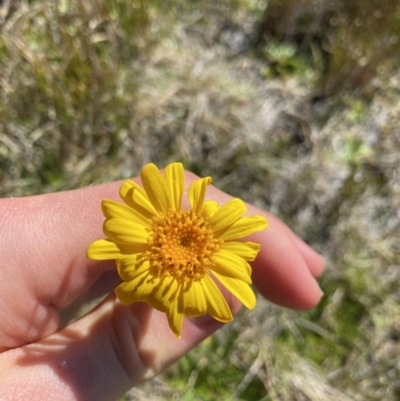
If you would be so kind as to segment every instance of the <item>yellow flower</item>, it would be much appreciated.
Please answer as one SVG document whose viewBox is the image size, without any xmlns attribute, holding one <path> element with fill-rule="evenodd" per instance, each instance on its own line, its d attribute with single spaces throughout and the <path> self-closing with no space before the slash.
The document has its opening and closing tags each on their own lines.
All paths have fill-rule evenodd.
<svg viewBox="0 0 400 401">
<path fill-rule="evenodd" d="M 216 283 L 216 280 L 225 287 L 249 309 L 253 309 L 257 301 L 251 287 L 251 267 L 247 262 L 255 259 L 261 246 L 252 242 L 240 242 L 235 240 L 267 228 L 267 220 L 259 215 L 242 217 L 246 210 L 244 202 L 239 199 L 232 199 L 221 207 L 213 200 L 204 201 L 206 187 L 212 182 L 210 177 L 201 178 L 190 184 L 188 192 L 191 209 L 186 210 L 181 207 L 185 183 L 183 166 L 179 162 L 166 166 L 163 176 L 154 164 L 147 164 L 141 171 L 142 187 L 132 181 L 127 181 L 120 187 L 120 195 L 125 204 L 112 200 L 102 200 L 102 209 L 105 219 L 103 230 L 108 239 L 102 239 L 94 242 L 88 247 L 87 256 L 96 260 L 115 259 L 119 275 L 123 281 L 114 291 L 121 302 L 127 305 L 137 302 L 145 302 L 158 310 L 166 313 L 170 327 L 175 335 L 179 338 L 184 315 L 193 317 L 209 314 L 218 321 L 227 322 L 232 320 L 232 313 Z"/>
</svg>

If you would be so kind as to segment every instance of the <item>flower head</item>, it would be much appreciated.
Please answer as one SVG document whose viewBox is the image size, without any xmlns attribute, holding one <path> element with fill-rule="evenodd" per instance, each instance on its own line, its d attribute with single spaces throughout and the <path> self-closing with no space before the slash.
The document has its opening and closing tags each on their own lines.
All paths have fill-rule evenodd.
<svg viewBox="0 0 400 401">
<path fill-rule="evenodd" d="M 96 260 L 115 259 L 119 275 L 123 281 L 114 291 L 121 302 L 128 305 L 137 302 L 144 302 L 165 313 L 173 333 L 179 338 L 184 316 L 198 316 L 209 314 L 218 321 L 227 322 L 232 320 L 232 313 L 216 282 L 224 286 L 249 309 L 255 308 L 256 299 L 251 287 L 251 268 L 248 262 L 254 260 L 260 247 L 257 243 L 235 241 L 257 231 L 264 230 L 267 226 L 266 218 L 259 216 L 242 216 L 247 211 L 244 202 L 239 199 L 233 199 L 221 206 L 214 200 L 204 200 L 207 185 L 211 183 L 211 177 L 200 178 L 189 185 L 188 193 L 191 208 L 187 210 L 181 206 L 185 183 L 183 166 L 179 162 L 166 166 L 163 176 L 154 164 L 148 164 L 142 169 L 141 176 L 143 187 L 132 181 L 127 181 L 120 187 L 120 195 L 125 204 L 112 200 L 102 200 L 102 210 L 106 219 L 102 230 L 107 238 L 92 242 L 87 251 L 88 257 Z"/>
</svg>

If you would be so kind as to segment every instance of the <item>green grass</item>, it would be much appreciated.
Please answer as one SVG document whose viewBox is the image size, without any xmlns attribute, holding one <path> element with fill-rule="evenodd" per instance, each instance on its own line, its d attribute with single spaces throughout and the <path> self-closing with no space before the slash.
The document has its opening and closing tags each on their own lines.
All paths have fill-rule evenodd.
<svg viewBox="0 0 400 401">
<path fill-rule="evenodd" d="M 320 281 L 326 295 L 313 311 L 298 313 L 260 301 L 255 311 L 241 313 L 236 320 L 199 346 L 157 379 L 126 394 L 124 400 L 148 399 L 149 392 L 155 400 L 247 400 L 251 401 L 302 400 L 321 401 L 358 400 L 397 400 L 399 396 L 399 366 L 400 310 L 398 292 L 400 255 L 399 251 L 400 159 L 398 84 L 400 76 L 390 68 L 393 56 L 379 53 L 385 68 L 376 69 L 371 80 L 339 83 L 347 65 L 354 66 L 354 57 L 347 58 L 339 39 L 347 32 L 355 43 L 370 52 L 369 37 L 360 43 L 358 32 L 346 19 L 331 35 L 331 63 L 324 69 L 324 44 L 312 39 L 311 48 L 277 34 L 258 41 L 260 23 L 275 5 L 254 1 L 143 1 L 79 0 L 53 2 L 48 0 L 18 1 L 0 11 L 0 196 L 8 197 L 58 191 L 137 175 L 142 165 L 152 160 L 161 167 L 172 161 L 181 161 L 198 175 L 212 175 L 217 187 L 275 213 L 327 258 L 327 271 Z M 381 26 L 376 19 L 365 24 L 379 24 L 378 35 L 397 33 L 397 13 L 389 24 L 386 14 Z M 285 1 L 282 21 L 294 11 L 290 1 Z M 335 90 L 321 90 L 321 82 L 331 82 Z"/>
</svg>

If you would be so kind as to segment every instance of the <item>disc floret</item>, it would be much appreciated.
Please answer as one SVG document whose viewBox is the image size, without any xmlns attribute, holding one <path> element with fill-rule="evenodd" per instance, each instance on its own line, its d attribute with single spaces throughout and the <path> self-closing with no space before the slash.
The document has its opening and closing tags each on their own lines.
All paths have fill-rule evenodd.
<svg viewBox="0 0 400 401">
<path fill-rule="evenodd" d="M 202 216 L 195 214 L 194 210 L 182 211 L 184 210 L 176 211 L 171 209 L 165 214 L 154 216 L 152 225 L 149 229 L 149 235 L 148 239 L 149 249 L 146 253 L 146 257 L 150 260 L 152 267 L 157 274 L 162 277 L 167 276 L 172 276 L 180 281 L 185 282 L 192 280 L 196 281 L 201 280 L 213 264 L 214 255 L 219 251 L 224 241 L 215 238 L 213 231 L 210 225 L 206 222 Z"/>
</svg>

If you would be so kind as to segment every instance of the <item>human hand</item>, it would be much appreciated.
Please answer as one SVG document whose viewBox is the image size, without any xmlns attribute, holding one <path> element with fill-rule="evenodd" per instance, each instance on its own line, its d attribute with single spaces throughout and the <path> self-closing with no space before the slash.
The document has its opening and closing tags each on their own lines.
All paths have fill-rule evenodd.
<svg viewBox="0 0 400 401">
<path fill-rule="evenodd" d="M 86 249 L 90 243 L 103 236 L 101 230 L 103 219 L 99 209 L 100 200 L 104 198 L 117 199 L 119 182 L 74 191 L 16 199 L 4 199 L 0 201 L 0 350 L 0 399 L 61 400 L 113 400 L 133 386 L 159 373 L 220 327 L 221 323 L 205 318 L 185 319 L 181 338 L 177 339 L 170 330 L 165 315 L 141 303 L 127 307 L 118 302 L 112 292 L 119 281 L 113 261 L 97 262 L 86 259 Z M 296 309 L 308 309 L 319 301 L 321 293 L 315 280 L 323 271 L 323 259 L 293 234 L 285 225 L 272 215 L 248 205 L 248 213 L 267 216 L 269 228 L 265 231 L 254 234 L 249 239 L 261 244 L 261 251 L 253 264 L 253 281 L 260 294 L 277 304 Z M 111 293 L 100 305 L 81 319 L 63 328 L 61 322 L 66 315 L 83 303 L 99 295 Z M 223 203 L 232 198 L 213 187 L 207 189 L 207 198 Z M 229 294 L 227 300 L 234 314 L 239 310 L 241 304 Z M 187 172 L 186 181 L 192 182 L 197 177 Z"/>
</svg>

